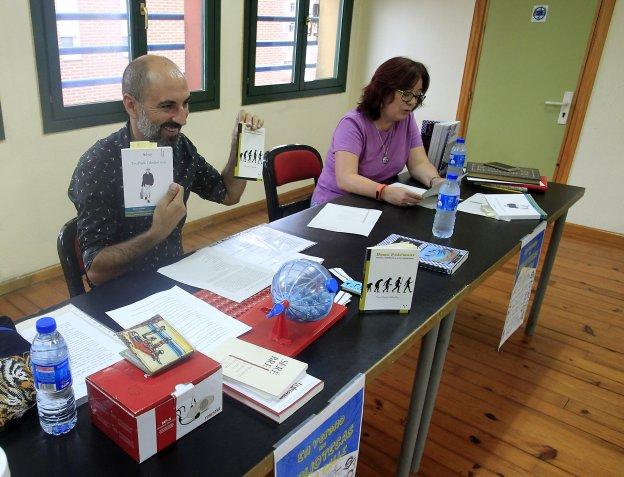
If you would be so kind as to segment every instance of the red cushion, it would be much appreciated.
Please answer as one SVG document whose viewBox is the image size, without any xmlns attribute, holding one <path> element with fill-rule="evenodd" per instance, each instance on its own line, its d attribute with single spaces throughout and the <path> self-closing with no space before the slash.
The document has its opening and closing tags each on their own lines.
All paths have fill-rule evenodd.
<svg viewBox="0 0 624 477">
<path fill-rule="evenodd" d="M 278 186 L 297 181 L 312 178 L 318 179 L 321 173 L 321 166 L 319 160 L 313 152 L 306 150 L 294 150 L 280 153 L 276 155 L 273 164 L 275 175 L 276 185 Z"/>
</svg>

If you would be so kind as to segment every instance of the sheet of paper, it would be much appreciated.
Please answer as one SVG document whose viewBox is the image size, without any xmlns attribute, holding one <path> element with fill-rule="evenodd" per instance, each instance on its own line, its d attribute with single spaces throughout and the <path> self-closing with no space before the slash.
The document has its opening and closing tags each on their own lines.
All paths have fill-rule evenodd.
<svg viewBox="0 0 624 477">
<path fill-rule="evenodd" d="M 337 232 L 358 234 L 359 235 L 368 236 L 380 217 L 382 212 L 379 210 L 345 206 L 327 203 L 320 211 L 308 224 L 308 227 L 323 229 Z"/>
<path fill-rule="evenodd" d="M 87 395 L 85 377 L 109 366 L 122 359 L 119 354 L 125 347 L 112 330 L 107 328 L 73 305 L 69 304 L 54 311 L 19 324 L 16 327 L 21 336 L 31 343 L 37 333 L 35 328 L 36 320 L 42 316 L 49 316 L 55 319 L 58 330 L 65 340 L 68 346 L 75 398 L 78 404 L 86 403 Z"/>
<path fill-rule="evenodd" d="M 430 197 L 434 197 L 437 201 L 437 196 L 441 187 L 444 182 L 439 182 L 429 189 L 421 188 L 397 182 L 390 185 L 389 187 L 396 187 L 405 189 L 411 192 L 422 196 L 423 200 Z"/>
<path fill-rule="evenodd" d="M 187 341 L 196 349 L 205 354 L 230 337 L 236 337 L 252 329 L 243 323 L 225 314 L 196 297 L 176 286 L 175 286 L 169 290 L 157 293 L 135 303 L 107 312 L 109 316 L 124 328 L 132 327 L 158 314 L 160 315 L 182 334 Z"/>
<path fill-rule="evenodd" d="M 489 205 L 485 196 L 485 194 L 480 193 L 476 193 L 467 199 L 461 202 L 458 206 L 457 210 L 462 212 L 493 218 L 497 218 L 494 212 Z"/>
<path fill-rule="evenodd" d="M 207 247 L 171 265 L 160 268 L 158 272 L 174 280 L 203 289 L 207 289 L 224 297 L 239 303 L 254 294 L 265 288 L 272 282 L 273 272 L 265 266 L 260 266 L 240 260 L 231 255 L 222 253 L 209 247 Z"/>
<path fill-rule="evenodd" d="M 315 242 L 305 239 L 274 229 L 265 225 L 261 225 L 230 237 L 210 247 L 217 250 L 240 257 L 250 253 L 254 255 L 259 251 L 284 252 L 300 252 L 316 244 Z"/>
</svg>

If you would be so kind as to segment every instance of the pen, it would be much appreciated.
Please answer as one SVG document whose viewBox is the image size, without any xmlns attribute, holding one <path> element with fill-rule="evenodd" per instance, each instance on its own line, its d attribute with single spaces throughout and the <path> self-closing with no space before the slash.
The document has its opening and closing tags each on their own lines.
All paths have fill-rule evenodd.
<svg viewBox="0 0 624 477">
<path fill-rule="evenodd" d="M 500 190 L 502 191 L 519 193 L 527 192 L 528 188 L 520 186 L 504 185 L 499 185 L 479 184 L 481 187 L 494 190 Z"/>
</svg>

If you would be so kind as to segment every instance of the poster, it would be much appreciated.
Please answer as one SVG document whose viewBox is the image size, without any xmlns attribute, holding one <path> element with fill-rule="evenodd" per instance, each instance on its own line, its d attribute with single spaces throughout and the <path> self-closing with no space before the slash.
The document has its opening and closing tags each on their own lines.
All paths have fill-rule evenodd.
<svg viewBox="0 0 624 477">
<path fill-rule="evenodd" d="M 299 428 L 276 444 L 274 454 L 275 465 L 274 472 L 276 477 L 293 477 L 354 476 L 356 472 L 363 412 L 365 375 L 359 374 L 332 399 L 327 407 L 320 413 L 313 416 Z"/>
<path fill-rule="evenodd" d="M 546 222 L 542 221 L 535 229 L 532 233 L 524 237 L 521 242 L 521 250 L 513 288 L 505 322 L 498 349 L 499 350 L 505 342 L 523 323 L 531 293 L 532 286 L 538 264 L 546 226 Z"/>
</svg>

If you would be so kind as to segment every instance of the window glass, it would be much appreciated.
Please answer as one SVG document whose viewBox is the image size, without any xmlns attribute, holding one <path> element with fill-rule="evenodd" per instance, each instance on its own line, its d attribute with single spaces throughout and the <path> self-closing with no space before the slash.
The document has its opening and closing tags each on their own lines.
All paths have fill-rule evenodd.
<svg viewBox="0 0 624 477">
<path fill-rule="evenodd" d="M 342 13 L 342 0 L 310 0 L 307 22 L 307 37 L 305 63 L 305 81 L 313 81 L 318 79 L 333 78 L 337 77 L 337 67 L 336 62 L 339 46 L 339 34 L 340 20 Z"/>
</svg>

